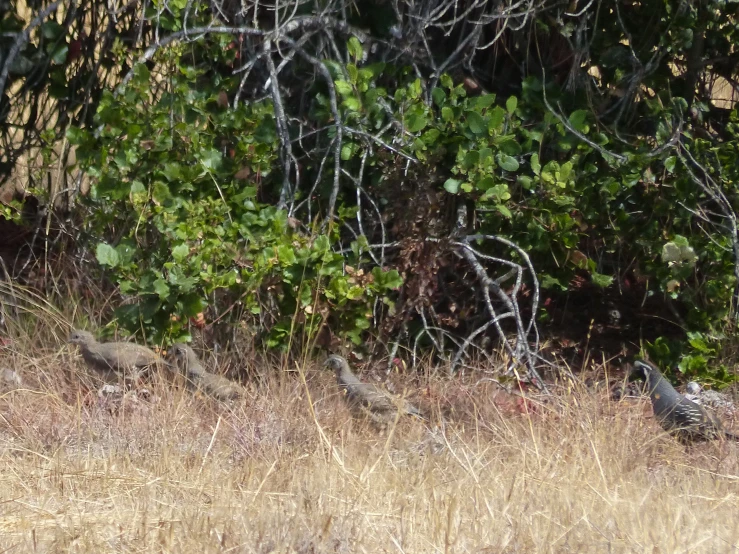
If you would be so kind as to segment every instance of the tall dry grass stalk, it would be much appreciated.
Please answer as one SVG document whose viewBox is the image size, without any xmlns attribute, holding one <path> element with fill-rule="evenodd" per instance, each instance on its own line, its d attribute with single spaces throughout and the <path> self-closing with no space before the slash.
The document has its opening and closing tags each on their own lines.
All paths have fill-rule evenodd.
<svg viewBox="0 0 739 554">
<path fill-rule="evenodd" d="M 658 430 L 645 403 L 610 403 L 605 396 L 581 390 L 561 395 L 525 414 L 488 384 L 476 386 L 451 379 L 433 378 L 424 391 L 410 397 L 432 411 L 429 423 L 402 420 L 392 434 L 381 435 L 350 417 L 334 385 L 333 376 L 314 365 L 251 385 L 249 397 L 228 407 L 176 387 L 163 376 L 151 383 L 149 401 L 130 397 L 121 402 L 102 399 L 82 385 L 90 377 L 73 350 L 65 344 L 62 318 L 31 310 L 9 324 L 9 342 L 0 353 L 0 366 L 15 370 L 25 379 L 23 388 L 0 392 L 0 552 L 199 552 L 315 553 L 686 552 L 730 552 L 739 548 L 739 450 L 736 444 L 714 443 L 685 449 Z"/>
</svg>

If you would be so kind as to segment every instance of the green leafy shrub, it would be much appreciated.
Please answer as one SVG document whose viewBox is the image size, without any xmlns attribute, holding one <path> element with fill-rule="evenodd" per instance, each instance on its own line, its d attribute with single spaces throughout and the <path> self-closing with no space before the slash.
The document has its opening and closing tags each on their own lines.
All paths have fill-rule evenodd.
<svg viewBox="0 0 739 554">
<path fill-rule="evenodd" d="M 367 313 L 373 302 L 401 284 L 397 272 L 375 269 L 362 281 L 344 271 L 345 257 L 330 248 L 337 235 L 332 229 L 325 234 L 307 233 L 282 210 L 258 200 L 270 186 L 277 145 L 271 104 L 267 102 L 230 107 L 221 100 L 228 82 L 205 87 L 198 79 L 202 71 L 176 60 L 176 71 L 158 94 L 151 91 L 153 77 L 143 64 L 136 66 L 134 78 L 120 95 L 104 94 L 96 119 L 98 134 L 73 129 L 67 136 L 77 146 L 79 163 L 93 180 L 85 223 L 96 243 L 95 254 L 128 301 L 116 310 L 117 324 L 130 332 L 143 332 L 155 342 L 185 340 L 189 334 L 188 320 L 209 309 L 212 318 L 227 314 L 232 306 L 231 322 L 239 316 L 258 329 L 267 346 L 286 347 L 297 325 L 303 338 L 312 337 L 329 315 L 328 307 L 339 307 L 342 334 L 358 343 L 360 331 L 368 327 Z"/>
<path fill-rule="evenodd" d="M 456 232 L 454 219 L 442 215 L 463 201 L 475 210 L 474 232 L 508 238 L 530 254 L 543 288 L 570 292 L 585 275 L 597 290 L 631 280 L 647 294 L 676 305 L 692 339 L 682 343 L 661 340 L 651 346 L 655 353 L 682 360 L 686 372 L 703 371 L 717 351 L 710 334 L 727 323 L 737 283 L 731 233 L 711 232 L 721 228 L 708 216 L 709 231 L 693 217 L 711 203 L 710 193 L 695 176 L 700 165 L 721 179 L 714 184 L 736 205 L 735 133 L 721 143 L 700 140 L 687 133 L 682 143 L 670 142 L 688 107 L 685 101 L 660 90 L 648 105 L 655 132 L 630 141 L 620 140 L 572 93 L 533 77 L 525 79 L 518 94 L 500 98 L 494 94 L 469 95 L 446 74 L 429 91 L 411 68 L 364 61 L 364 47 L 353 37 L 346 44 L 348 63 L 325 60 L 337 97 L 344 134 L 339 155 L 346 175 L 366 175 L 358 185 L 341 176 L 315 152 L 328 152 L 320 132 L 308 133 L 295 147 L 305 178 L 295 192 L 297 200 L 325 201 L 340 181 L 338 220 L 323 230 L 302 204 L 291 216 L 274 206 L 283 176 L 276 170 L 278 144 L 272 105 L 266 101 L 229 106 L 228 98 L 239 85 L 196 61 L 211 55 L 217 64 L 231 61 L 225 38 L 201 45 L 203 51 L 187 58 L 172 50 L 158 62 L 166 78 L 137 65 L 133 79 L 118 96 L 104 94 L 97 117 L 98 134 L 72 130 L 68 137 L 77 146 L 80 163 L 94 180 L 87 223 L 91 234 L 101 239 L 95 254 L 131 300 L 118 311 L 119 322 L 129 330 L 142 329 L 156 338 L 178 339 L 188 333 L 187 320 L 210 308 L 216 316 L 235 303 L 262 328 L 268 346 L 286 346 L 297 324 L 310 335 L 328 321 L 334 331 L 358 344 L 365 334 L 378 299 L 392 314 L 396 297 L 390 292 L 427 267 L 411 268 L 407 249 L 378 260 L 368 245 L 383 241 L 450 237 Z M 312 82 L 304 125 L 324 131 L 329 143 L 337 137 L 331 97 L 324 82 Z M 438 314 L 453 326 L 474 310 L 455 306 L 457 313 Z M 428 282 L 422 292 L 437 306 L 443 290 Z M 364 229 L 346 234 L 341 225 L 362 216 Z M 377 201 L 371 208 L 356 206 L 359 192 Z M 410 301 L 411 308 L 397 316 L 406 322 L 419 306 Z M 483 252 L 517 257 L 481 244 Z M 384 220 L 398 223 L 385 237 Z M 419 225 L 408 236 L 410 218 Z M 288 128 L 292 138 L 302 131 Z M 342 241 L 343 253 L 333 247 Z"/>
<path fill-rule="evenodd" d="M 705 214 L 712 195 L 681 165 L 680 148 L 687 148 L 712 175 L 721 177 L 714 185 L 736 206 L 736 136 L 724 143 L 686 138 L 684 145 L 658 148 L 677 132 L 673 122 L 682 120 L 687 106 L 682 99 L 667 96 L 651 103 L 653 120 L 657 121 L 656 144 L 651 140 L 617 142 L 586 110 L 576 109 L 558 116 L 552 106 L 577 106 L 578 99 L 532 77 L 525 81 L 520 95 L 499 100 L 494 93 L 468 97 L 463 87 L 444 74 L 438 87 L 425 91 L 411 72 L 383 64 L 331 66 L 345 124 L 374 133 L 385 144 L 399 144 L 392 119 L 403 122 L 403 151 L 420 162 L 403 175 L 421 182 L 426 174 L 439 177 L 425 186 L 471 201 L 477 212 L 477 232 L 509 238 L 530 253 L 543 287 L 567 291 L 578 275 L 587 274 L 595 288 L 606 288 L 627 280 L 643 289 L 643 295 L 660 295 L 664 303 L 676 305 L 690 334 L 687 340 L 661 340 L 650 348 L 682 362 L 680 368 L 691 375 L 710 372 L 710 360 L 717 355 L 716 340 L 706 338 L 728 324 L 737 283 L 731 230 L 707 215 L 702 223 L 693 214 Z M 392 170 L 370 142 L 346 141 L 341 158 L 355 167 L 362 161 L 369 166 L 384 168 L 385 178 L 392 178 Z M 322 123 L 331 119 L 327 97 L 318 94 L 315 114 Z M 386 203 L 401 184 L 383 184 L 370 189 Z"/>
</svg>

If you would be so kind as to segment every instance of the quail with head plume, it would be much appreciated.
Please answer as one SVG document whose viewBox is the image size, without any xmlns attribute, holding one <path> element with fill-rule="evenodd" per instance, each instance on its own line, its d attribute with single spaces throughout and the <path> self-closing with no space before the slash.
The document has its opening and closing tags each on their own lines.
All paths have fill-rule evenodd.
<svg viewBox="0 0 739 554">
<path fill-rule="evenodd" d="M 416 407 L 402 399 L 395 399 L 389 394 L 374 385 L 361 382 L 351 370 L 346 359 L 338 355 L 331 355 L 323 365 L 335 371 L 339 386 L 343 391 L 351 409 L 357 413 L 367 416 L 377 424 L 386 424 L 394 420 L 399 409 L 402 415 L 412 415 L 418 417 L 422 417 L 420 412 Z"/>
<path fill-rule="evenodd" d="M 725 430 L 718 419 L 709 414 L 703 407 L 690 400 L 677 392 L 654 365 L 642 360 L 635 360 L 632 372 L 642 374 L 646 381 L 655 416 L 664 430 L 686 443 L 704 440 L 712 440 L 720 438 L 728 438 L 734 440 L 739 440 L 739 436 Z"/>
<path fill-rule="evenodd" d="M 192 348 L 183 343 L 176 343 L 169 348 L 168 355 L 168 360 L 184 374 L 190 386 L 199 389 L 218 400 L 225 401 L 234 400 L 243 396 L 244 390 L 239 385 L 224 377 L 208 372 L 202 365 Z"/>
<path fill-rule="evenodd" d="M 147 347 L 133 343 L 121 342 L 115 342 L 99 343 L 90 332 L 81 330 L 73 330 L 69 337 L 68 342 L 79 346 L 84 360 L 87 364 L 98 372 L 105 380 L 115 381 L 120 378 L 127 379 L 135 379 L 149 369 L 156 366 L 167 367 L 170 366 L 163 358 Z"/>
</svg>

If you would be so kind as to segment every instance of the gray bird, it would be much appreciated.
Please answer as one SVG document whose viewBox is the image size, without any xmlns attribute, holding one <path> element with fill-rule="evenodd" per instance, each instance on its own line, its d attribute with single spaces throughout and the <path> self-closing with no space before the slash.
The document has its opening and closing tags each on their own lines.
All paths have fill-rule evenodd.
<svg viewBox="0 0 739 554">
<path fill-rule="evenodd" d="M 386 424 L 394 420 L 400 407 L 402 414 L 422 417 L 420 412 L 416 407 L 402 399 L 397 399 L 374 385 L 361 382 L 351 370 L 346 359 L 338 355 L 332 355 L 324 362 L 324 366 L 331 368 L 335 371 L 339 386 L 343 391 L 350 407 L 354 411 L 368 417 L 376 423 Z"/>
<path fill-rule="evenodd" d="M 241 386 L 222 376 L 211 373 L 206 370 L 191 347 L 183 343 L 176 343 L 169 348 L 168 355 L 168 360 L 184 374 L 190 386 L 203 391 L 218 400 L 227 401 L 238 399 L 244 395 L 244 390 Z"/>
<path fill-rule="evenodd" d="M 739 436 L 725 430 L 718 419 L 707 412 L 704 408 L 677 392 L 654 365 L 642 360 L 635 360 L 632 372 L 640 374 L 646 380 L 655 416 L 664 430 L 676 437 L 682 442 L 687 443 L 704 440 L 712 440 L 720 438 L 728 438 L 734 440 L 739 440 Z"/>
<path fill-rule="evenodd" d="M 121 378 L 126 379 L 135 379 L 153 367 L 168 367 L 169 365 L 163 358 L 147 347 L 135 343 L 121 342 L 115 342 L 99 343 L 90 332 L 81 330 L 73 330 L 69 337 L 68 342 L 79 346 L 83 357 L 87 364 L 97 371 L 108 381 L 115 381 Z"/>
<path fill-rule="evenodd" d="M 691 381 L 686 386 L 686 397 L 703 406 L 716 410 L 722 410 L 733 413 L 737 412 L 737 408 L 730 395 L 708 389 L 703 389 L 696 381 Z"/>
</svg>

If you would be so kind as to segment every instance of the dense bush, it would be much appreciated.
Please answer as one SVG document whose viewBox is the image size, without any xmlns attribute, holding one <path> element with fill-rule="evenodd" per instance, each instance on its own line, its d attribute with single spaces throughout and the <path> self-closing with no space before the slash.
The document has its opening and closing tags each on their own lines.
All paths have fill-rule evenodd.
<svg viewBox="0 0 739 554">
<path fill-rule="evenodd" d="M 481 284 L 459 253 L 459 239 L 474 234 L 477 253 L 493 279 L 508 269 L 500 260 L 522 263 L 527 252 L 546 296 L 630 292 L 665 306 L 674 329 L 686 331 L 659 338 L 646 345 L 658 362 L 680 362 L 683 371 L 703 373 L 735 330 L 739 245 L 736 216 L 737 105 L 712 103 L 716 82 L 733 83 L 737 23 L 721 2 L 677 6 L 650 1 L 637 5 L 541 6 L 519 22 L 520 15 L 487 2 L 465 11 L 431 11 L 400 1 L 371 7 L 361 1 L 349 17 L 339 5 L 290 4 L 270 15 L 247 2 L 238 13 L 199 2 L 163 2 L 140 16 L 145 43 L 116 42 L 116 55 L 130 72 L 116 91 L 99 93 L 95 120 L 68 131 L 80 165 L 92 182 L 84 224 L 100 262 L 125 297 L 117 321 L 132 333 L 143 330 L 157 341 L 187 337 L 192 321 L 241 321 L 258 329 L 266 345 L 288 347 L 298 325 L 308 339 L 324 328 L 357 344 L 371 332 L 386 340 L 406 336 L 442 352 L 455 348 L 487 319 Z M 535 297 L 535 283 L 530 281 L 506 290 Z M 499 31 L 492 22 L 503 18 L 512 26 Z"/>
<path fill-rule="evenodd" d="M 344 272 L 345 257 L 330 248 L 335 231 L 312 235 L 283 210 L 259 201 L 259 189 L 269 183 L 276 151 L 276 138 L 271 103 L 244 104 L 232 109 L 219 101 L 219 86 L 197 87 L 198 70 L 181 64 L 169 83 L 172 89 L 160 95 L 150 93 L 151 74 L 141 64 L 123 95 L 105 94 L 97 114 L 98 136 L 76 129 L 68 135 L 78 147 L 80 164 L 94 180 L 85 220 L 89 234 L 106 239 L 96 245 L 97 258 L 119 285 L 122 294 L 131 300 L 117 310 L 118 324 L 131 333 L 142 329 L 154 340 L 183 340 L 189 336 L 189 318 L 199 319 L 209 303 L 220 309 L 236 305 L 230 320 L 241 318 L 267 331 L 263 337 L 269 346 L 287 346 L 297 329 L 299 338 L 313 337 L 329 305 L 337 311 L 343 335 L 359 342 L 359 333 L 370 325 L 365 314 L 376 298 L 386 299 L 388 291 L 400 285 L 397 273 L 376 268 L 366 276 Z"/>
</svg>

